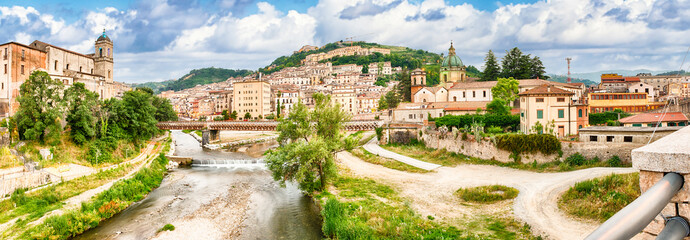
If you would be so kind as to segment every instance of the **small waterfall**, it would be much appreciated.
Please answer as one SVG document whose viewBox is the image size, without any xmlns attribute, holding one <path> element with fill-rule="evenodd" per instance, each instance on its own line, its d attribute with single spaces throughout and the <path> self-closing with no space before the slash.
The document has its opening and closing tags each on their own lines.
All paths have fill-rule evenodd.
<svg viewBox="0 0 690 240">
<path fill-rule="evenodd" d="M 213 167 L 234 166 L 239 166 L 243 165 L 248 166 L 264 165 L 265 163 L 264 159 L 261 158 L 257 159 L 202 159 L 192 159 L 192 166 L 199 167 Z"/>
</svg>

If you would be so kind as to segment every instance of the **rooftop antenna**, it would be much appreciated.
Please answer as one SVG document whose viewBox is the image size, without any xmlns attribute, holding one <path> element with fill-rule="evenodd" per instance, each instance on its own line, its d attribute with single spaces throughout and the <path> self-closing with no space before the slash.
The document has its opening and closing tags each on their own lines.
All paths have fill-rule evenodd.
<svg viewBox="0 0 690 240">
<path fill-rule="evenodd" d="M 568 69 L 567 83 L 571 83 L 571 78 L 570 67 L 570 63 L 572 59 L 573 58 L 567 57 L 565 60 L 567 61 Z"/>
</svg>

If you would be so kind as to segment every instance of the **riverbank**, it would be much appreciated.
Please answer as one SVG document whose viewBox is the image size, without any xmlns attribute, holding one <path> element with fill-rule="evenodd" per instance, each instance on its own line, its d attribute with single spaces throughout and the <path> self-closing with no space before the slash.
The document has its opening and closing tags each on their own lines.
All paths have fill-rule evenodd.
<svg viewBox="0 0 690 240">
<path fill-rule="evenodd" d="M 142 199 L 149 192 L 159 186 L 167 171 L 165 167 L 168 161 L 164 154 L 160 153 L 157 157 L 153 157 L 147 158 L 141 169 L 134 174 L 132 174 L 113 183 L 111 187 L 95 195 L 91 200 L 78 203 L 76 201 L 71 205 L 81 205 L 81 209 L 70 209 L 46 218 L 43 222 L 33 227 L 29 227 L 17 238 L 24 239 L 59 239 L 71 237 L 78 235 L 89 229 L 96 227 L 102 221 L 109 218 L 123 210 L 133 203 Z M 164 143 L 168 146 L 164 147 L 163 152 L 168 151 L 170 142 L 169 140 Z"/>
</svg>

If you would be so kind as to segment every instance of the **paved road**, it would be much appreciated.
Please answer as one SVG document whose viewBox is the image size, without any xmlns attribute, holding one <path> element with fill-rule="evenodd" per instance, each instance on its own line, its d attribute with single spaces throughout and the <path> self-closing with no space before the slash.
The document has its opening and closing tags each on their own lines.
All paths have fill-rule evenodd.
<svg viewBox="0 0 690 240">
<path fill-rule="evenodd" d="M 426 170 L 433 170 L 442 166 L 440 165 L 426 162 L 422 161 L 396 153 L 386 150 L 380 147 L 377 143 L 377 137 L 373 138 L 363 146 L 364 149 L 373 154 L 384 157 L 396 160 L 412 166 Z"/>
<path fill-rule="evenodd" d="M 629 173 L 637 171 L 631 168 L 593 168 L 561 173 L 538 173 L 488 165 L 461 165 L 454 167 L 440 167 L 429 173 L 411 173 L 391 169 L 378 165 L 368 163 L 346 152 L 342 152 L 337 155 L 340 163 L 353 170 L 353 174 L 375 179 L 393 186 L 405 197 L 412 200 L 412 207 L 422 216 L 431 215 L 439 217 L 445 221 L 456 221 L 474 212 L 470 207 L 462 206 L 453 194 L 458 189 L 462 187 L 472 187 L 484 185 L 499 184 L 517 188 L 520 192 L 512 206 L 514 215 L 531 226 L 534 233 L 541 235 L 550 239 L 582 239 L 597 227 L 599 223 L 583 222 L 569 217 L 558 209 L 557 202 L 558 197 L 571 186 L 578 182 L 615 173 Z M 387 150 L 380 148 L 374 148 L 369 145 L 371 149 L 380 153 Z M 393 158 L 397 155 L 387 154 Z"/>
</svg>

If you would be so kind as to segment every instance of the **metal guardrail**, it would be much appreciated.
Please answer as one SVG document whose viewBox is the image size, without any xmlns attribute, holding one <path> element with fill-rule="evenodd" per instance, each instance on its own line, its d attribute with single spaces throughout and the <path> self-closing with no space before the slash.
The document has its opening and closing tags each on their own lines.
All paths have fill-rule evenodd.
<svg viewBox="0 0 690 240">
<path fill-rule="evenodd" d="M 676 173 L 667 173 L 663 178 L 634 201 L 610 218 L 588 236 L 584 239 L 589 240 L 627 239 L 630 239 L 642 231 L 664 208 L 669 202 L 673 196 L 677 194 L 684 184 L 683 176 Z M 672 228 L 667 236 L 674 236 L 679 235 L 676 231 L 677 226 Z M 667 228 L 668 228 L 671 221 L 667 221 Z M 667 238 L 671 240 L 677 238 Z"/>
</svg>

